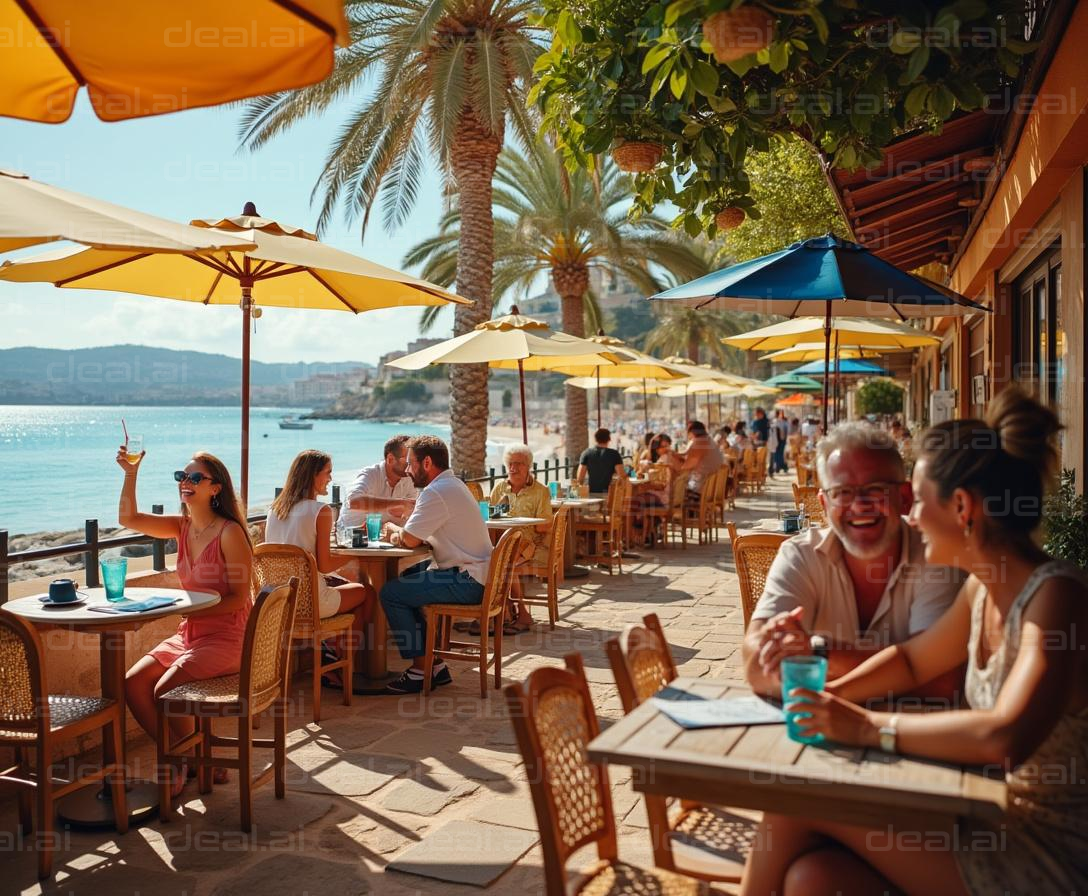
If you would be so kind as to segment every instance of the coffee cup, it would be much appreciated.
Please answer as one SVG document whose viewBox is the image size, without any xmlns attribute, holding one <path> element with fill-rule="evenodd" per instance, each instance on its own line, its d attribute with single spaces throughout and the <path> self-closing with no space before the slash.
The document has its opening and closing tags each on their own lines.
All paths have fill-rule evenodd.
<svg viewBox="0 0 1088 896">
<path fill-rule="evenodd" d="M 49 586 L 49 600 L 53 603 L 69 603 L 78 600 L 78 595 L 75 581 L 70 579 L 58 579 L 52 581 Z"/>
</svg>

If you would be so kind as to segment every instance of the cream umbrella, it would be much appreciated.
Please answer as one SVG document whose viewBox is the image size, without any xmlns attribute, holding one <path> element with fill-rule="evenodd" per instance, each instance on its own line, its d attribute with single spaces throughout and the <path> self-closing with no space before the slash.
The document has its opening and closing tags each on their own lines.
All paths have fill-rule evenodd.
<svg viewBox="0 0 1088 896">
<path fill-rule="evenodd" d="M 553 330 L 545 322 L 521 315 L 515 306 L 512 314 L 479 323 L 473 330 L 417 352 L 388 362 L 388 366 L 409 370 L 417 370 L 435 364 L 488 363 L 493 368 L 518 370 L 522 415 L 523 440 L 527 442 L 527 417 L 524 384 L 524 371 L 552 370 L 560 358 L 580 367 L 612 366 L 617 357 L 595 342 Z"/>
<path fill-rule="evenodd" d="M 242 312 L 242 379 L 241 494 L 246 501 L 248 488 L 250 320 L 260 316 L 260 306 L 350 311 L 356 313 L 384 308 L 469 302 L 435 285 L 318 242 L 312 233 L 259 216 L 252 202 L 239 217 L 193 221 L 194 229 L 203 229 L 216 241 L 231 236 L 243 240 L 241 249 L 221 250 L 208 254 L 89 248 L 65 249 L 4 263 L 0 268 L 0 280 L 19 282 L 49 282 L 61 287 L 109 290 L 209 304 L 240 305 Z"/>
<path fill-rule="evenodd" d="M 824 349 L 823 343 L 812 343 L 799 343 L 791 348 L 782 349 L 763 355 L 759 356 L 759 360 L 769 360 L 776 363 L 793 362 L 805 362 L 823 359 Z M 909 351 L 913 349 L 873 346 L 859 346 L 839 347 L 838 356 L 842 359 L 868 359 L 881 357 L 882 355 L 898 351 Z"/>
<path fill-rule="evenodd" d="M 242 4 L 211 0 L 187 0 L 182 4 L 168 0 L 111 0 L 107 2 L 74 2 L 70 0 L 0 0 L 0 32 L 9 37 L 0 60 L 0 115 L 55 124 L 69 119 L 80 87 L 86 86 L 94 112 L 104 121 L 115 121 L 224 103 L 310 85 L 322 80 L 333 70 L 335 45 L 351 45 L 342 0 L 251 0 Z"/>
<path fill-rule="evenodd" d="M 58 240 L 69 240 L 98 248 L 113 249 L 142 249 L 159 252 L 207 252 L 219 249 L 254 248 L 253 243 L 234 235 L 178 223 L 36 181 L 19 172 L 0 169 L 0 253 Z"/>
</svg>

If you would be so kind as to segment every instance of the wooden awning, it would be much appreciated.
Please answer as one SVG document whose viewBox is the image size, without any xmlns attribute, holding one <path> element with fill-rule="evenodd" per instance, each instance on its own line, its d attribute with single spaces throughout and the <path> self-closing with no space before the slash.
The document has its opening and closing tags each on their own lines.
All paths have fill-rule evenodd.
<svg viewBox="0 0 1088 896">
<path fill-rule="evenodd" d="M 908 271 L 932 262 L 948 264 L 978 207 L 995 158 L 995 144 L 1004 116 L 979 110 L 947 121 L 940 133 L 914 133 L 895 140 L 885 148 L 883 162 L 876 167 L 850 172 L 829 170 L 829 180 L 857 240 L 882 258 Z"/>
</svg>

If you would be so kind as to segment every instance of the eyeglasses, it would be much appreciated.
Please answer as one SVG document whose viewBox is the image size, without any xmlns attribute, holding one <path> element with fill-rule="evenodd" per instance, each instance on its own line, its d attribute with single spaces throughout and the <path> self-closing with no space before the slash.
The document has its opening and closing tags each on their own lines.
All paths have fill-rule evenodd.
<svg viewBox="0 0 1088 896">
<path fill-rule="evenodd" d="M 181 483 L 187 481 L 194 485 L 199 485 L 202 481 L 207 480 L 210 482 L 216 481 L 212 477 L 200 472 L 186 473 L 182 470 L 174 471 L 174 478 L 176 482 Z"/>
<path fill-rule="evenodd" d="M 848 506 L 859 500 L 875 503 L 886 502 L 906 482 L 900 481 L 893 482 L 873 482 L 858 486 L 838 486 L 822 489 L 824 496 L 833 504 L 840 506 Z"/>
</svg>

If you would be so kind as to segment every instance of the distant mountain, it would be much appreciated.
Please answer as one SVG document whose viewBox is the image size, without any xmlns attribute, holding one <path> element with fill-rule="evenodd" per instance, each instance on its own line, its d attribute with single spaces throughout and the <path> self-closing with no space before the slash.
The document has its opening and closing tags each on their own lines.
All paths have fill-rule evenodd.
<svg viewBox="0 0 1088 896">
<path fill-rule="evenodd" d="M 121 403 L 144 404 L 183 404 L 195 401 L 211 404 L 230 404 L 240 397 L 241 359 L 224 355 L 135 345 L 118 345 L 73 350 L 24 347 L 0 350 L 0 404 L 104 404 Z M 294 403 L 293 383 L 317 374 L 336 374 L 358 369 L 372 370 L 374 366 L 363 362 L 303 363 L 266 363 L 251 362 L 252 397 L 255 404 L 276 405 Z"/>
</svg>

